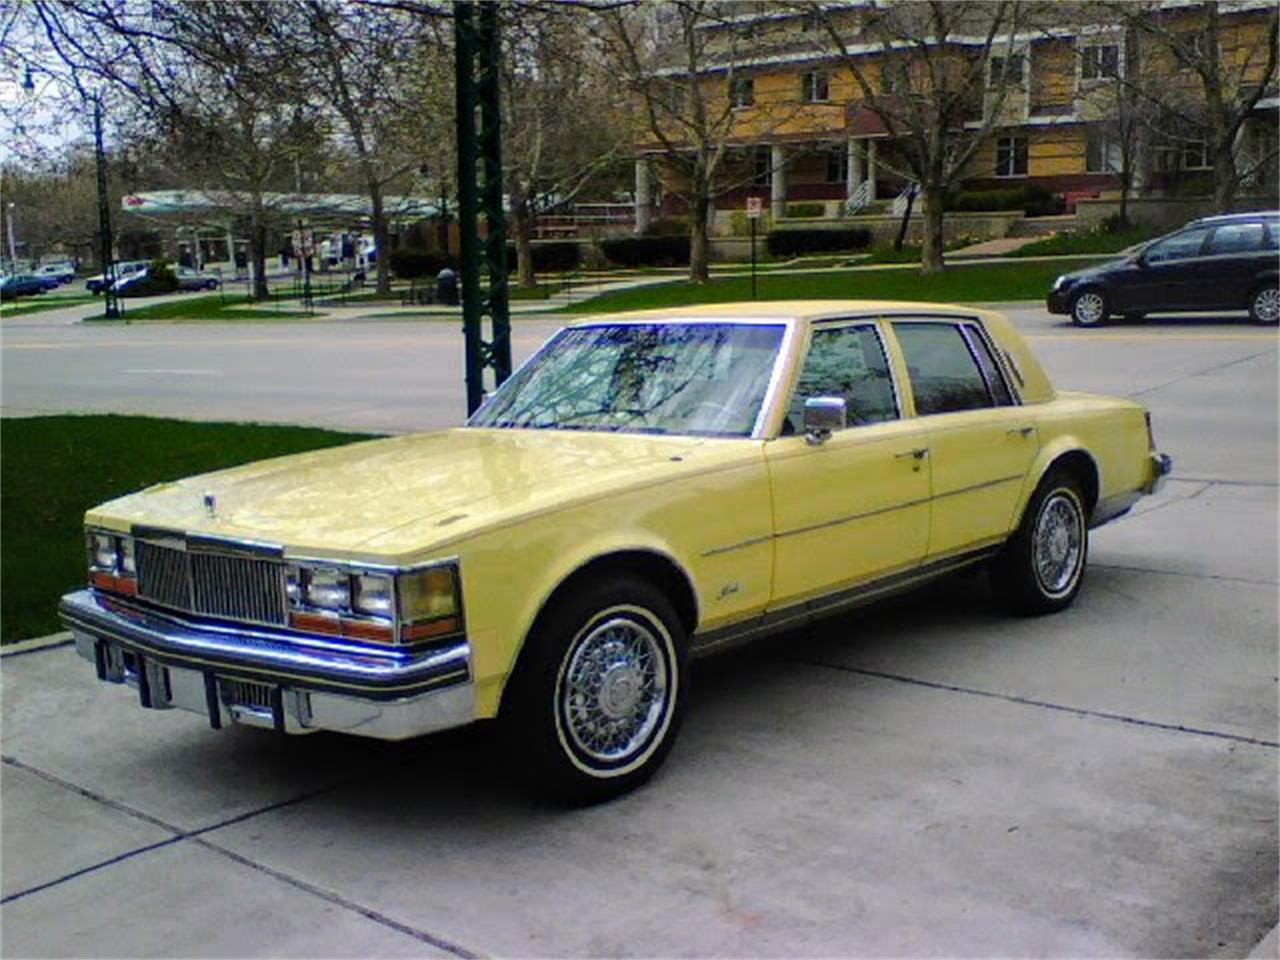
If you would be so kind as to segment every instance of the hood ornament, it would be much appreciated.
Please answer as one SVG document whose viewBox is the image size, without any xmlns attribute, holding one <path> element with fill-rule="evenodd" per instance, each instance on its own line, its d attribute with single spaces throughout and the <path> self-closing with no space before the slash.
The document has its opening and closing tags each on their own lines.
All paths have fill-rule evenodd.
<svg viewBox="0 0 1280 960">
<path fill-rule="evenodd" d="M 207 492 L 203 496 L 203 504 L 209 517 L 216 518 L 217 506 L 216 496 L 213 493 Z"/>
</svg>

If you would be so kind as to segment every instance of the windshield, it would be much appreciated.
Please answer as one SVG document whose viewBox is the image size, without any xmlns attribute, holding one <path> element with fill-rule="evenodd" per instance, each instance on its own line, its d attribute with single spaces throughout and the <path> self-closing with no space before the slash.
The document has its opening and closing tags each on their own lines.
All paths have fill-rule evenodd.
<svg viewBox="0 0 1280 960">
<path fill-rule="evenodd" d="M 748 436 L 752 431 L 768 385 L 785 327 L 779 324 L 687 323 L 593 325 L 562 330 L 526 365 L 505 383 L 468 422 L 470 426 L 721 436 Z"/>
</svg>

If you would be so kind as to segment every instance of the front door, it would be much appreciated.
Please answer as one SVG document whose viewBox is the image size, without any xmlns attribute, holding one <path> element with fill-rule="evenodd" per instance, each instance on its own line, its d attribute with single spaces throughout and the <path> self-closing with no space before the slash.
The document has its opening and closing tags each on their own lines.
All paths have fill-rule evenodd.
<svg viewBox="0 0 1280 960">
<path fill-rule="evenodd" d="M 1136 268 L 1123 284 L 1116 286 L 1113 307 L 1118 311 L 1145 311 L 1158 312 L 1162 310 L 1193 309 L 1205 305 L 1206 292 L 1202 287 L 1197 266 L 1199 256 L 1212 228 L 1206 227 L 1193 227 L 1151 244 L 1141 254 Z"/>
<path fill-rule="evenodd" d="M 892 326 L 908 370 L 917 420 L 927 427 L 932 475 L 932 501 L 928 557 L 939 560 L 996 545 L 1010 533 L 1023 481 L 1040 446 L 1034 419 L 1013 395 L 978 323 L 924 317 L 896 319 Z"/>
<path fill-rule="evenodd" d="M 814 324 L 808 352 L 779 438 L 765 445 L 774 505 L 775 561 L 771 609 L 784 607 L 913 566 L 921 561 L 927 546 L 930 478 L 925 431 L 918 420 L 903 419 L 881 331 L 874 321 L 835 321 Z M 803 434 L 803 402 L 810 397 L 843 397 L 849 424 L 819 444 L 809 444 Z"/>
</svg>

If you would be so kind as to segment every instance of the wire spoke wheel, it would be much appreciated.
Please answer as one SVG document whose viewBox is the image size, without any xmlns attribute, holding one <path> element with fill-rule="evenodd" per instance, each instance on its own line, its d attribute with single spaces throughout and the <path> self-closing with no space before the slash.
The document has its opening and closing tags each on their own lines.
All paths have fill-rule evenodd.
<svg viewBox="0 0 1280 960">
<path fill-rule="evenodd" d="M 560 677 L 555 700 L 560 722 L 574 752 L 592 766 L 611 767 L 631 761 L 644 753 L 667 715 L 671 699 L 669 639 L 664 639 L 659 625 L 633 615 L 618 615 L 595 621 L 569 650 Z"/>
<path fill-rule="evenodd" d="M 1046 500 L 1037 519 L 1033 542 L 1033 561 L 1036 577 L 1045 593 L 1052 597 L 1061 596 L 1072 589 L 1082 567 L 1084 532 L 1084 520 L 1078 504 L 1069 494 L 1057 491 Z"/>
</svg>

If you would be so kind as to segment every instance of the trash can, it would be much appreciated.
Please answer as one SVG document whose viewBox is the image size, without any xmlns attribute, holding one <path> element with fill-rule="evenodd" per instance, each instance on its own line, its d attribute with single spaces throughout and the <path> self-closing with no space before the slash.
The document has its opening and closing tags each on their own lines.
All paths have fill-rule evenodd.
<svg viewBox="0 0 1280 960">
<path fill-rule="evenodd" d="M 451 268 L 445 267 L 437 274 L 436 285 L 436 299 L 438 303 L 446 305 L 457 305 L 459 300 L 457 276 Z"/>
</svg>

